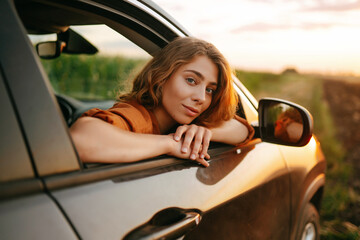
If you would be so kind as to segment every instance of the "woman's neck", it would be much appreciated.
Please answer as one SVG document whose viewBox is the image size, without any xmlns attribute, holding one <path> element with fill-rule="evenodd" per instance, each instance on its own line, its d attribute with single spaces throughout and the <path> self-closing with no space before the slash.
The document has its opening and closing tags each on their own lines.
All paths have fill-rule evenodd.
<svg viewBox="0 0 360 240">
<path fill-rule="evenodd" d="M 161 135 L 162 134 L 167 134 L 171 128 L 173 128 L 177 123 L 165 110 L 161 105 L 153 110 L 153 112 L 158 122 L 159 127 Z"/>
</svg>

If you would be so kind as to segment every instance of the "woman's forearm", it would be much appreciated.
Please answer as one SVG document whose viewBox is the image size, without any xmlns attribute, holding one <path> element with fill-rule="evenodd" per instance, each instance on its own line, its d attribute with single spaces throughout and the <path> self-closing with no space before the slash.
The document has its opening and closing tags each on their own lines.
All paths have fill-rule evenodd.
<svg viewBox="0 0 360 240">
<path fill-rule="evenodd" d="M 235 145 L 241 143 L 246 140 L 249 134 L 249 131 L 247 127 L 236 119 L 231 119 L 231 120 L 224 122 L 221 126 L 211 129 L 212 133 L 212 136 L 211 141 L 220 142 L 228 144 Z"/>
<path fill-rule="evenodd" d="M 99 119 L 90 117 L 82 117 L 70 128 L 70 132 L 79 155 L 81 161 L 90 163 L 91 162 L 115 163 L 120 162 L 131 162 L 157 156 L 164 154 L 168 154 L 172 149 L 173 140 L 170 136 L 164 135 L 142 134 L 130 132 L 115 127 Z"/>
</svg>

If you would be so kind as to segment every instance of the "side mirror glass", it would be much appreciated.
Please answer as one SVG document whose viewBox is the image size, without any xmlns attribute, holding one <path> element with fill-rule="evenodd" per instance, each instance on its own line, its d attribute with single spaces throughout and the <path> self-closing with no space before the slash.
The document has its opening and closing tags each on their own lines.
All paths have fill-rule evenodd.
<svg viewBox="0 0 360 240">
<path fill-rule="evenodd" d="M 259 125 L 260 136 L 263 141 L 285 145 L 294 146 L 303 146 L 307 144 L 312 137 L 313 121 L 311 114 L 304 108 L 294 103 L 278 99 L 265 98 L 267 99 L 261 99 L 259 103 Z"/>
</svg>

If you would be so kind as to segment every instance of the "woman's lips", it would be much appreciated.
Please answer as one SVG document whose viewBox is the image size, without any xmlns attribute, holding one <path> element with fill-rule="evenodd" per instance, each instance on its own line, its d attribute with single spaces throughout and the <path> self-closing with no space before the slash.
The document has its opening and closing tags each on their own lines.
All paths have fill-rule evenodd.
<svg viewBox="0 0 360 240">
<path fill-rule="evenodd" d="M 189 116 L 193 117 L 197 115 L 198 115 L 199 111 L 196 109 L 189 106 L 183 105 L 186 111 L 186 114 Z"/>
</svg>

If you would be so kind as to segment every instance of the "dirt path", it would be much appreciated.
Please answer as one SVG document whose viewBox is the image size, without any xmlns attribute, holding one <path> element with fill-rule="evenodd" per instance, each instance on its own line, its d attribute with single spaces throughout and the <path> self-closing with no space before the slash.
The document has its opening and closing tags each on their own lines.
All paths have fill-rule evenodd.
<svg viewBox="0 0 360 240">
<path fill-rule="evenodd" d="M 325 79 L 323 84 L 324 90 L 324 95 L 330 107 L 333 118 L 338 130 L 338 136 L 347 152 L 346 155 L 345 160 L 353 166 L 353 175 L 349 182 L 349 186 L 353 188 L 356 193 L 360 196 L 360 82 L 353 82 L 330 80 Z M 343 213 L 344 219 L 360 227 L 360 200 L 356 203 L 352 203 L 348 208 L 350 210 Z"/>
</svg>

